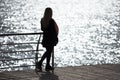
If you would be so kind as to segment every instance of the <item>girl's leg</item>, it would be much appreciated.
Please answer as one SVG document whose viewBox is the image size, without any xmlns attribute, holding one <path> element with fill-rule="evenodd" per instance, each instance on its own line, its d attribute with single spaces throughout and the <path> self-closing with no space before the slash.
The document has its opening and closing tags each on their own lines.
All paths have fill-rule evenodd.
<svg viewBox="0 0 120 80">
<path fill-rule="evenodd" d="M 38 68 L 41 70 L 43 69 L 41 67 L 44 60 L 46 57 L 46 72 L 48 70 L 52 70 L 53 69 L 50 65 L 51 54 L 53 50 L 53 47 L 46 47 L 46 51 L 41 58 L 41 60 L 37 63 L 39 64 Z"/>
<path fill-rule="evenodd" d="M 51 53 L 52 53 L 53 49 L 53 47 L 48 47 L 46 48 L 48 53 L 47 55 L 46 66 L 50 66 Z"/>
<path fill-rule="evenodd" d="M 54 68 L 50 66 L 51 52 L 52 54 L 53 48 L 54 47 L 48 47 L 47 50 L 48 51 L 47 60 L 46 59 L 47 63 L 46 61 L 46 66 L 45 70 L 48 71 L 55 69 Z"/>
<path fill-rule="evenodd" d="M 44 60 L 47 56 L 48 52 L 46 51 L 41 58 L 42 59 L 38 62 L 40 66 L 41 66 Z"/>
<path fill-rule="evenodd" d="M 43 65 L 42 64 L 45 58 L 47 58 L 47 63 L 45 64 L 49 65 L 50 63 L 51 54 L 53 49 L 53 47 L 46 47 L 46 51 L 41 58 L 40 62 L 39 60 L 39 65 Z"/>
</svg>

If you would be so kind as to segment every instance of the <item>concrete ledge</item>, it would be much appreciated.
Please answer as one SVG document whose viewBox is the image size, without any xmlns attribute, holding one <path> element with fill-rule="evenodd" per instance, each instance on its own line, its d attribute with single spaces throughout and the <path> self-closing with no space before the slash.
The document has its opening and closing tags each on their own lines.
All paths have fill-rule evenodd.
<svg viewBox="0 0 120 80">
<path fill-rule="evenodd" d="M 1 72 L 0 75 L 0 80 L 120 80 L 120 64 L 104 64 L 106 65 L 101 65 L 85 66 L 72 67 L 68 67 L 56 68 L 54 72 L 55 73 L 49 72 L 45 72 L 45 71 L 41 73 L 36 74 L 34 70 L 20 71 L 5 72 Z"/>
</svg>

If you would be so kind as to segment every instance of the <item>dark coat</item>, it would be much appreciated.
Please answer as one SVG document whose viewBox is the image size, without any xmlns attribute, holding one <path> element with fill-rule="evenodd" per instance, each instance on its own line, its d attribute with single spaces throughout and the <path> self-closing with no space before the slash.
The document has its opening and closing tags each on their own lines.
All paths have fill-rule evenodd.
<svg viewBox="0 0 120 80">
<path fill-rule="evenodd" d="M 57 31 L 56 33 L 55 25 L 55 21 L 52 19 L 51 19 L 48 24 L 47 28 L 45 29 L 43 25 L 42 26 L 42 21 L 41 24 L 41 29 L 43 32 L 43 38 L 42 43 L 43 47 L 51 47 L 55 46 L 58 42 Z"/>
</svg>

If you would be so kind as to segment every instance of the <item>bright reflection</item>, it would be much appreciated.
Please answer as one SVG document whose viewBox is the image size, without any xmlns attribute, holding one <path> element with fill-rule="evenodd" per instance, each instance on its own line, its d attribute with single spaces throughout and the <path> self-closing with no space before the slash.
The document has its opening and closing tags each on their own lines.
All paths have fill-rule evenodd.
<svg viewBox="0 0 120 80">
<path fill-rule="evenodd" d="M 44 9 L 49 6 L 53 8 L 53 17 L 56 21 L 58 24 L 60 29 L 59 40 L 59 44 L 56 46 L 55 51 L 55 58 L 56 66 L 69 66 L 67 65 L 77 66 L 85 64 L 86 65 L 90 64 L 113 63 L 119 63 L 120 61 L 119 59 L 120 55 L 119 50 L 120 50 L 116 40 L 118 40 L 118 44 L 119 43 L 118 36 L 119 35 L 118 30 L 117 21 L 120 20 L 120 17 L 118 17 L 120 8 L 119 4 L 120 2 L 119 0 L 25 0 L 21 1 L 19 0 L 15 0 L 9 1 L 11 0 L 6 0 L 6 4 L 12 7 L 8 10 L 7 16 L 4 20 L 4 25 L 10 26 L 12 31 L 17 32 L 39 32 L 40 30 L 40 25 L 39 21 L 43 15 Z"/>
</svg>

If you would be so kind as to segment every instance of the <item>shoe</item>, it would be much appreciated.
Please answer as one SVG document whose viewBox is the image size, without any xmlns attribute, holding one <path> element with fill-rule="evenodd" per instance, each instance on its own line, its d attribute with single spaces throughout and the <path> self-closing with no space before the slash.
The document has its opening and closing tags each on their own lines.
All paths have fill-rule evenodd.
<svg viewBox="0 0 120 80">
<path fill-rule="evenodd" d="M 46 66 L 45 70 L 47 71 L 51 71 L 55 69 L 54 68 L 50 66 Z"/>
<path fill-rule="evenodd" d="M 38 72 L 42 72 L 42 66 L 38 63 L 36 63 L 36 71 Z"/>
</svg>

